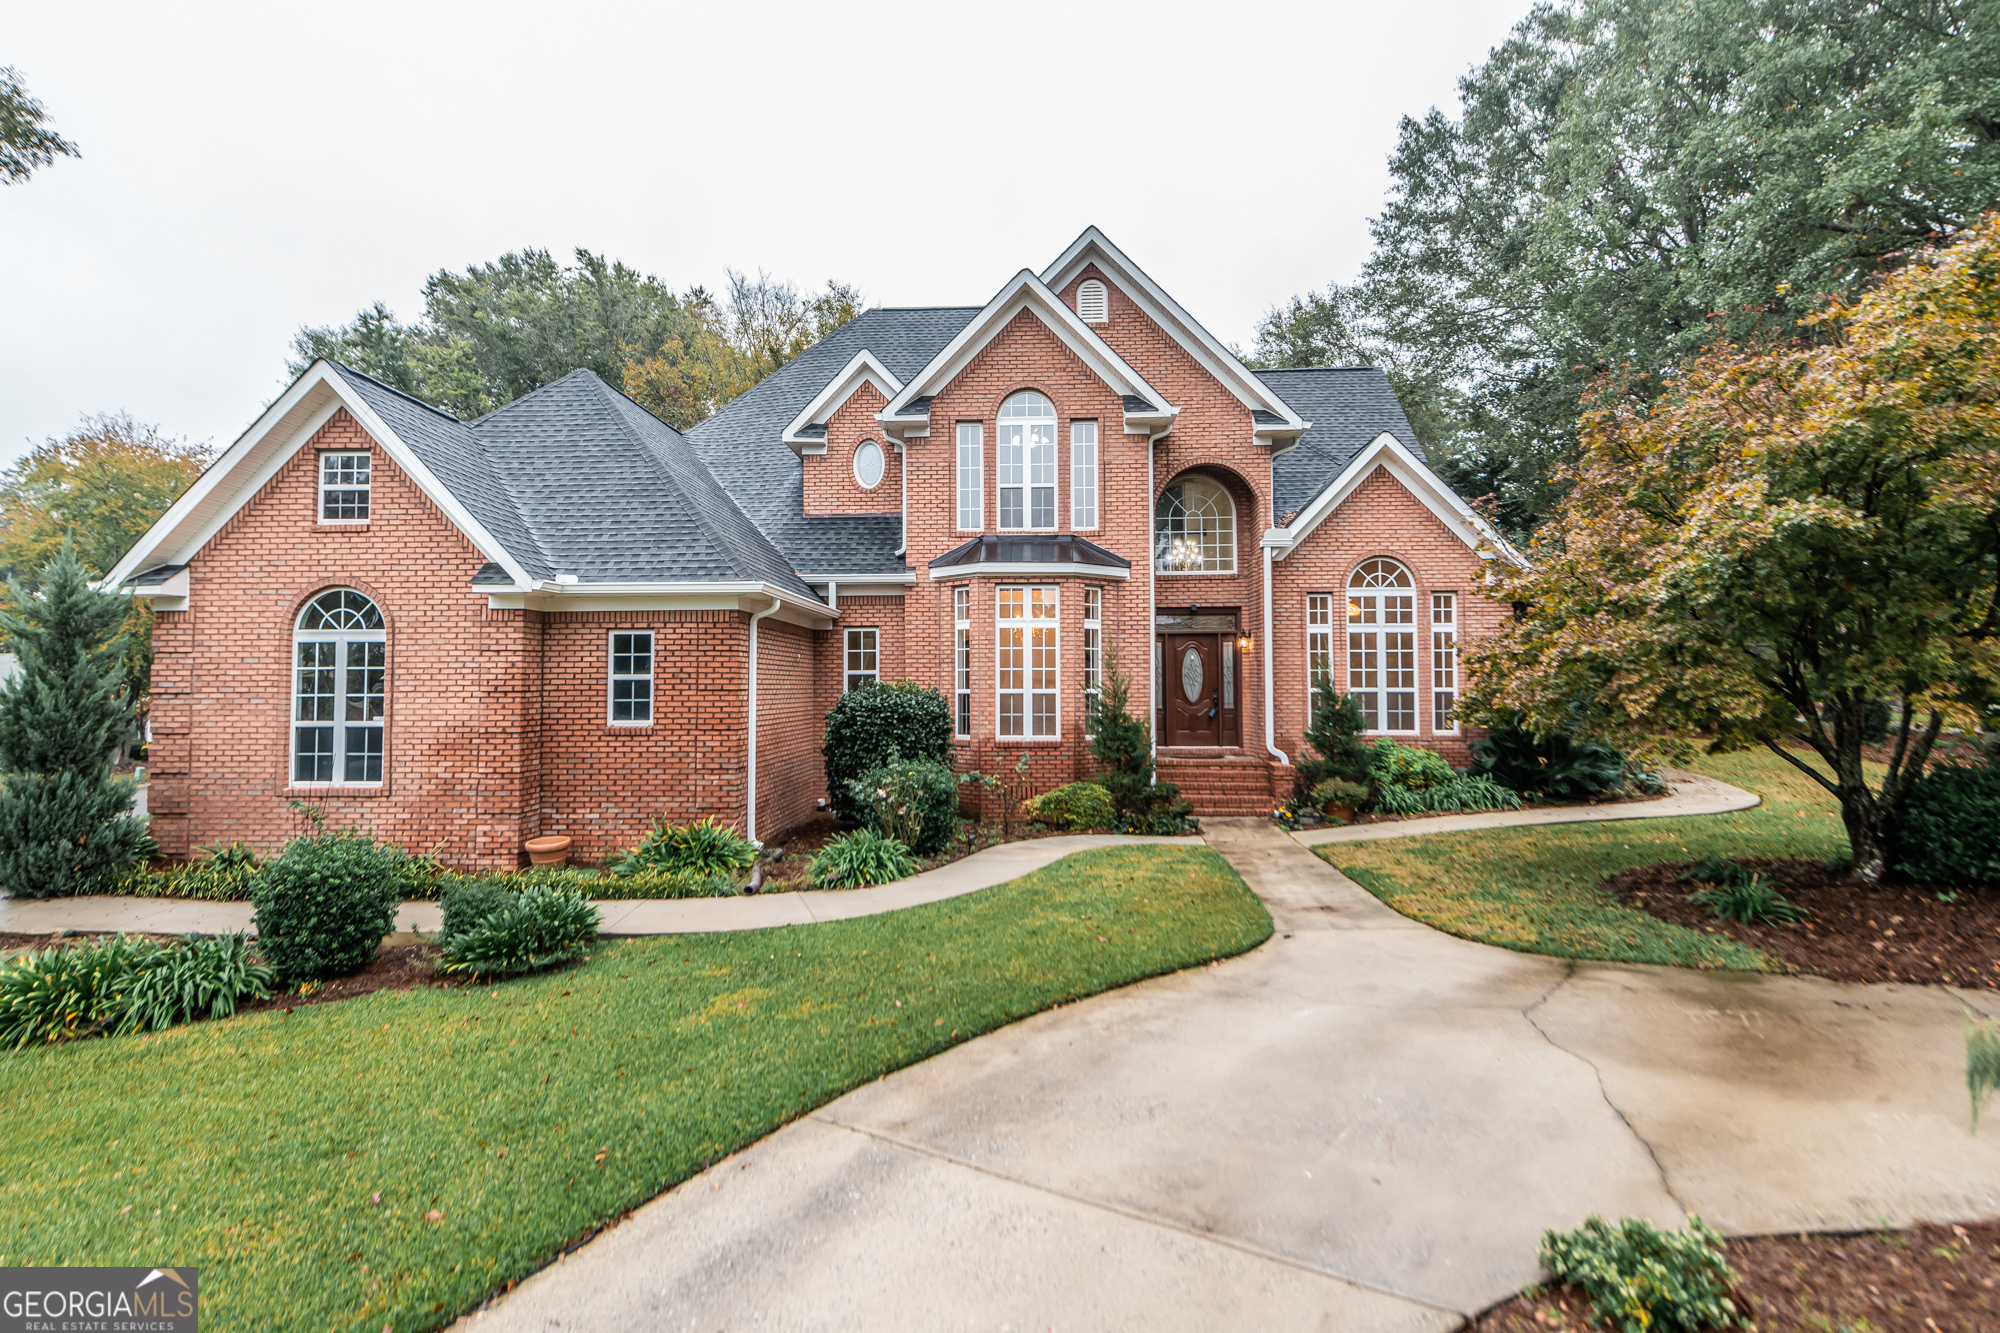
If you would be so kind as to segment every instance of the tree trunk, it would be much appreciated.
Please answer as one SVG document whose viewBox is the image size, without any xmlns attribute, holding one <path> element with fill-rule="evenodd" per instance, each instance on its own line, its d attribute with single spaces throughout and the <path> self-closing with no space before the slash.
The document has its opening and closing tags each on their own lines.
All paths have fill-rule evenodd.
<svg viewBox="0 0 2000 1333">
<path fill-rule="evenodd" d="M 1887 875 L 1895 848 L 1895 832 L 1903 802 L 1923 770 L 1944 719 L 1933 710 L 1924 729 L 1913 730 L 1910 698 L 1905 694 L 1893 751 L 1879 792 L 1870 789 L 1863 767 L 1862 751 L 1868 696 L 1857 688 L 1819 707 L 1808 701 L 1801 709 L 1808 722 L 1807 742 L 1834 773 L 1831 780 L 1788 751 L 1775 738 L 1766 742 L 1769 748 L 1810 776 L 1838 800 L 1852 856 L 1847 882 L 1860 886 L 1877 886 Z"/>
</svg>

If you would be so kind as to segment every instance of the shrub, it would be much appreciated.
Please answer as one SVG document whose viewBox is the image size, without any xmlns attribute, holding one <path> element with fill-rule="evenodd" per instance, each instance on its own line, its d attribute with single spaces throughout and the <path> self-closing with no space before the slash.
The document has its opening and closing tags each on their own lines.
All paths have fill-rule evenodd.
<svg viewBox="0 0 2000 1333">
<path fill-rule="evenodd" d="M 810 879 L 821 888 L 848 889 L 893 882 L 915 873 L 918 868 L 905 845 L 870 828 L 864 828 L 831 840 L 813 857 L 808 869 Z"/>
<path fill-rule="evenodd" d="M 598 938 L 599 912 L 575 890 L 535 886 L 486 911 L 457 935 L 447 931 L 442 950 L 445 971 L 477 975 L 519 975 L 577 959 Z M 468 900 L 466 911 L 476 905 Z"/>
<path fill-rule="evenodd" d="M 902 843 L 919 855 L 935 855 L 947 846 L 956 828 L 960 779 L 949 767 L 934 760 L 897 760 L 870 768 L 848 785 L 853 803 L 864 810 L 873 829 Z"/>
<path fill-rule="evenodd" d="M 189 935 L 177 945 L 158 950 L 140 959 L 122 997 L 115 1032 L 121 1034 L 144 1030 L 156 1031 L 205 1018 L 216 1019 L 232 1016 L 243 999 L 268 999 L 276 978 L 274 969 L 255 957 L 251 939 L 241 932 L 214 936 Z"/>
<path fill-rule="evenodd" d="M 1544 1232 L 1538 1260 L 1555 1278 L 1583 1288 L 1599 1321 L 1628 1333 L 1697 1333 L 1736 1326 L 1745 1322 L 1728 1294 L 1738 1279 L 1725 1262 L 1721 1235 L 1693 1216 L 1684 1231 L 1662 1231 L 1643 1219 L 1623 1219 L 1615 1228 L 1593 1215 L 1576 1232 Z"/>
<path fill-rule="evenodd" d="M 517 889 L 509 886 L 501 876 L 450 876 L 441 884 L 440 901 L 442 919 L 440 937 L 446 941 L 466 934 L 488 918 L 512 905 L 518 895 Z"/>
<path fill-rule="evenodd" d="M 120 936 L 96 945 L 45 948 L 0 968 L 0 1044 L 18 1047 L 91 1035 L 119 1015 L 122 1000 L 140 963 L 161 948 L 154 942 Z"/>
<path fill-rule="evenodd" d="M 693 873 L 701 875 L 732 874 L 752 867 L 757 859 L 757 847 L 730 826 L 726 826 L 711 817 L 679 826 L 656 820 L 637 846 L 618 864 L 617 873 L 628 875 L 650 870 Z"/>
<path fill-rule="evenodd" d="M 1805 910 L 1784 897 L 1758 875 L 1752 875 L 1746 882 L 1734 884 L 1717 884 L 1689 895 L 1690 901 L 1708 909 L 1715 917 L 1745 924 L 1793 924 L 1805 919 Z"/>
<path fill-rule="evenodd" d="M 1092 782 L 1074 782 L 1041 794 L 1027 803 L 1023 810 L 1029 819 L 1057 827 L 1077 829 L 1107 828 L 1113 825 L 1118 814 L 1109 793 L 1103 786 Z"/>
<path fill-rule="evenodd" d="M 1156 781 L 1149 725 L 1130 711 L 1131 679 L 1120 667 L 1116 640 L 1107 640 L 1097 693 L 1085 695 L 1084 702 L 1093 755 L 1104 768 L 1093 781 L 1109 794 L 1117 811 L 1122 832 L 1186 832 L 1191 805 L 1180 797 L 1176 784 Z"/>
<path fill-rule="evenodd" d="M 1733 887 L 1747 886 L 1755 877 L 1753 872 L 1733 861 L 1711 852 L 1678 876 L 1676 882 L 1695 883 Z"/>
<path fill-rule="evenodd" d="M 939 691 L 905 681 L 892 684 L 867 685 L 844 693 L 828 712 L 822 750 L 830 800 L 835 816 L 848 823 L 864 823 L 869 812 L 855 802 L 849 784 L 870 769 L 897 759 L 950 763 L 953 727 L 950 706 Z"/>
<path fill-rule="evenodd" d="M 1369 773 L 1378 787 L 1387 786 L 1400 787 L 1410 791 L 1420 791 L 1456 781 L 1459 776 L 1442 756 L 1432 750 L 1409 746 L 1385 738 L 1377 741 L 1368 753 Z"/>
<path fill-rule="evenodd" d="M 1391 785 L 1380 786 L 1377 790 L 1377 805 L 1384 812 L 1401 815 L 1463 811 L 1518 809 L 1522 805 L 1519 797 L 1487 779 L 1455 777 L 1450 781 L 1420 789 Z"/>
<path fill-rule="evenodd" d="M 1922 881 L 1944 884 L 2000 884 L 2000 766 L 1974 767 L 1947 763 L 1932 768 L 1919 779 L 1905 801 L 1897 836 L 1900 872 Z"/>
<path fill-rule="evenodd" d="M 1316 759 L 1302 758 L 1298 766 L 1298 788 L 1308 791 L 1327 780 L 1337 778 L 1365 785 L 1371 780 L 1368 748 L 1359 740 L 1366 726 L 1359 702 L 1350 695 L 1340 695 L 1334 689 L 1330 678 L 1321 675 L 1314 683 L 1314 712 L 1304 740 L 1320 756 Z"/>
<path fill-rule="evenodd" d="M 401 856 L 356 830 L 294 839 L 266 869 L 255 890 L 255 924 L 264 955 L 286 981 L 312 980 L 350 974 L 367 965 L 394 924 L 403 882 Z"/>
<path fill-rule="evenodd" d="M 1328 805 L 1359 807 L 1367 803 L 1370 792 L 1369 787 L 1362 783 L 1339 777 L 1331 777 L 1316 783 L 1310 790 L 1308 800 L 1312 806 L 1322 808 Z"/>
<path fill-rule="evenodd" d="M 1489 778 L 1513 791 L 1575 801 L 1622 790 L 1626 777 L 1626 763 L 1620 751 L 1598 742 L 1577 740 L 1563 731 L 1539 737 L 1511 722 L 1495 728 L 1471 747 L 1473 758 L 1470 775 Z"/>
</svg>

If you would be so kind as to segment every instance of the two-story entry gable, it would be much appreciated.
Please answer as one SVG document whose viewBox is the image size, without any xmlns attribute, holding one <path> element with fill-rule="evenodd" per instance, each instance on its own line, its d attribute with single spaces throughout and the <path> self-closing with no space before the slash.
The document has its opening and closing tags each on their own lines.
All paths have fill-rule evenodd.
<svg viewBox="0 0 2000 1333">
<path fill-rule="evenodd" d="M 1499 539 L 1432 473 L 1382 373 L 1368 368 L 1252 372 L 1093 228 L 1040 274 L 1022 269 L 982 307 L 868 310 L 683 436 L 582 371 L 474 422 L 459 422 L 337 365 L 312 366 L 125 558 L 112 577 L 157 609 L 155 834 L 170 853 L 236 837 L 269 846 L 288 831 L 287 801 L 301 797 L 458 863 L 513 865 L 527 837 L 564 832 L 587 858 L 631 844 L 651 819 L 717 815 L 766 838 L 808 817 L 826 793 L 818 749 L 826 711 L 844 690 L 903 677 L 936 687 L 952 702 L 961 767 L 1012 771 L 1025 755 L 1040 786 L 1089 774 L 1084 703 L 1114 649 L 1152 721 L 1162 771 L 1209 813 L 1259 813 L 1288 790 L 1316 678 L 1361 697 L 1373 730 L 1464 758 L 1468 737 L 1455 718 L 1460 643 L 1492 628 L 1496 609 L 1478 591 Z"/>
</svg>

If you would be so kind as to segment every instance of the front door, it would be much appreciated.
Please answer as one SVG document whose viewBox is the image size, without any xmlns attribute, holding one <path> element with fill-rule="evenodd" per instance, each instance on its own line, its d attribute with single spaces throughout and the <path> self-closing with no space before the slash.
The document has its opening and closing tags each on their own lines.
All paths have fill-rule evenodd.
<svg viewBox="0 0 2000 1333">
<path fill-rule="evenodd" d="M 1170 634 L 1162 635 L 1160 743 L 1170 746 L 1224 746 L 1238 743 L 1235 675 L 1232 639 L 1218 634 Z"/>
</svg>

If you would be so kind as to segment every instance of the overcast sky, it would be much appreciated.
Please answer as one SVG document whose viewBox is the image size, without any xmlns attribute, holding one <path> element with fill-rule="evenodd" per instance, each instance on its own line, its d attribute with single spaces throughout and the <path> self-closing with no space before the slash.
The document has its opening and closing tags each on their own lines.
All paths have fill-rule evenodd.
<svg viewBox="0 0 2000 1333">
<path fill-rule="evenodd" d="M 602 251 L 674 284 L 721 286 L 726 265 L 815 286 L 832 277 L 858 285 L 870 305 L 981 304 L 1020 267 L 1042 268 L 1087 225 L 1096 224 L 1224 341 L 1248 344 L 1260 313 L 1296 292 L 1352 277 L 1368 250 L 1367 220 L 1381 205 L 1398 117 L 1455 102 L 1455 82 L 1526 11 L 1526 0 L 1430 0 L 1423 4 L 788 4 L 121 4 L 0 1 L 0 65 L 13 65 L 81 153 L 0 191 L 0 463 L 94 412 L 126 411 L 171 433 L 226 446 L 282 388 L 287 344 L 301 323 L 340 323 L 377 298 L 412 318 L 425 276 L 528 246 Z"/>
</svg>

